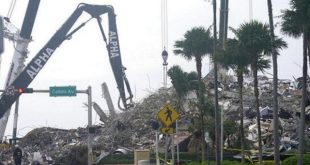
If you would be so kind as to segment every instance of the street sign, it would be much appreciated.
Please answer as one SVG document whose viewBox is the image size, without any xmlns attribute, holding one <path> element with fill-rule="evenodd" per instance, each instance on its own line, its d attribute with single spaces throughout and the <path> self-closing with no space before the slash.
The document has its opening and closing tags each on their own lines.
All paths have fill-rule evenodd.
<svg viewBox="0 0 310 165">
<path fill-rule="evenodd" d="M 167 127 L 168 127 L 173 123 L 174 123 L 179 116 L 179 114 L 168 102 L 157 114 L 158 119 Z"/>
<path fill-rule="evenodd" d="M 50 96 L 54 97 L 63 96 L 76 96 L 76 86 L 53 86 L 55 87 L 50 87 L 49 92 Z"/>
<path fill-rule="evenodd" d="M 170 127 L 164 127 L 160 128 L 161 133 L 164 134 L 173 134 L 175 132 L 174 128 Z"/>
</svg>

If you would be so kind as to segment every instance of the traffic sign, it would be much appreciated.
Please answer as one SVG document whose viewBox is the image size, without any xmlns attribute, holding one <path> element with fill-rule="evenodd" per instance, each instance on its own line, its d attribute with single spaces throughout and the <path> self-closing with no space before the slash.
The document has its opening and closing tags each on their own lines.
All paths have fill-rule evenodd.
<svg viewBox="0 0 310 165">
<path fill-rule="evenodd" d="M 76 96 L 76 86 L 53 86 L 55 87 L 50 87 L 49 92 L 50 96 L 56 97 L 59 96 Z"/>
<path fill-rule="evenodd" d="M 162 127 L 160 130 L 162 134 L 173 134 L 175 132 L 174 128 L 170 127 Z"/>
<path fill-rule="evenodd" d="M 157 114 L 157 116 L 162 123 L 167 127 L 168 127 L 173 123 L 174 123 L 179 116 L 179 114 L 168 102 Z"/>
</svg>

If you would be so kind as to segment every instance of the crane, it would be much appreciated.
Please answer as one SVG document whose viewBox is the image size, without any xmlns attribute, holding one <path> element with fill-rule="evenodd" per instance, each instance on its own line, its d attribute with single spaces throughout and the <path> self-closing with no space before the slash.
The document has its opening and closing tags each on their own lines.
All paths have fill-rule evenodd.
<svg viewBox="0 0 310 165">
<path fill-rule="evenodd" d="M 36 16 L 37 11 L 39 6 L 40 0 L 29 0 L 29 1 L 25 16 L 22 26 L 21 30 L 15 27 L 10 21 L 10 17 L 1 18 L 0 29 L 0 55 L 4 48 L 3 38 L 7 38 L 17 44 L 14 45 L 15 50 L 13 56 L 7 76 L 5 87 L 9 87 L 7 86 L 14 81 L 17 76 L 18 76 L 25 66 L 25 59 L 27 58 L 28 50 L 27 51 L 28 46 L 31 41 L 31 35 Z M 0 120 L 0 139 L 2 140 L 4 135 L 8 120 L 10 113 L 10 107 L 3 116 Z M 16 135 L 18 115 L 18 98 L 15 105 L 14 121 L 13 130 L 13 139 L 15 139 Z"/>
</svg>

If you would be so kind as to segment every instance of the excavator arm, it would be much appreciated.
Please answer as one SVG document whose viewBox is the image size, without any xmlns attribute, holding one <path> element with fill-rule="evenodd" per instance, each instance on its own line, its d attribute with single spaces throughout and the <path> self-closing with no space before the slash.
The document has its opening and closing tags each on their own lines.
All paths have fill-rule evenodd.
<svg viewBox="0 0 310 165">
<path fill-rule="evenodd" d="M 116 16 L 113 7 L 108 5 L 94 5 L 82 3 L 77 8 L 60 28 L 37 54 L 29 63 L 25 68 L 16 78 L 5 90 L 0 97 L 0 118 L 2 118 L 3 114 L 8 110 L 20 95 L 17 91 L 17 89 L 22 88 L 27 88 L 47 62 L 57 48 L 61 45 L 63 41 L 69 38 L 76 32 L 85 25 L 88 21 L 92 19 L 96 19 L 97 21 L 107 48 L 110 62 L 114 75 L 123 105 L 124 110 L 128 108 L 132 105 L 132 95 L 129 84 L 124 72 L 124 68 L 122 64 L 119 42 L 116 24 Z M 109 28 L 108 41 L 105 35 L 101 23 L 101 15 L 108 14 L 109 24 Z M 71 31 L 72 27 L 83 12 L 88 13 L 91 17 L 90 19 L 80 25 L 76 28 Z M 125 85 L 130 97 L 126 98 Z"/>
</svg>

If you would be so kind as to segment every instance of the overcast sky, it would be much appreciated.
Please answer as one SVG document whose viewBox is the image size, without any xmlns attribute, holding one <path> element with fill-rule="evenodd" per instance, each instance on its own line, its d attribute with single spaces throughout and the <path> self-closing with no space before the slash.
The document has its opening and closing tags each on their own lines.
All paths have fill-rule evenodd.
<svg viewBox="0 0 310 165">
<path fill-rule="evenodd" d="M 42 0 L 41 2 L 32 34 L 34 42 L 30 42 L 27 63 L 41 49 L 81 2 L 93 4 L 108 5 L 114 6 L 117 17 L 117 24 L 123 63 L 127 68 L 127 75 L 136 101 L 140 100 L 163 85 L 163 74 L 161 51 L 161 0 L 107 0 L 103 1 L 97 0 Z M 107 82 L 115 107 L 118 97 L 118 93 L 110 65 L 106 48 L 101 36 L 97 23 L 94 19 L 74 35 L 72 39 L 64 42 L 55 52 L 49 61 L 30 85 L 33 89 L 47 89 L 52 86 L 76 85 L 78 89 L 84 90 L 90 85 L 93 89 L 93 98 L 107 113 L 107 105 L 102 96 L 100 84 Z M 85 127 L 87 123 L 87 112 L 83 104 L 87 99 L 87 95 L 81 94 L 76 97 L 65 98 L 67 97 L 52 98 L 47 94 L 26 94 L 21 96 L 20 103 L 20 110 L 18 126 L 18 135 L 22 136 L 33 128 L 45 126 L 70 129 L 69 128 Z M 210 0 L 168 0 L 168 67 L 178 64 L 186 71 L 195 71 L 195 61 L 189 62 L 173 54 L 173 43 L 177 40 L 182 39 L 185 32 L 195 26 L 209 27 L 212 23 L 212 5 Z M 290 79 L 301 76 L 302 50 L 302 41 L 285 37 L 290 47 L 281 52 L 279 59 L 279 78 Z M 241 24 L 249 20 L 249 0 L 232 0 L 229 7 L 229 26 L 236 28 Z M 0 84 L 2 89 L 13 54 L 13 43 L 6 40 L 5 45 L 5 51 L 2 55 L 2 60 L 0 74 Z M 267 0 L 253 0 L 253 18 L 268 23 Z M 22 0 L 17 0 L 11 22 L 20 28 L 23 20 L 28 1 Z M 289 8 L 288 0 L 273 0 L 274 6 L 274 15 L 279 17 L 281 9 Z M 0 15 L 6 16 L 11 2 L 10 0 L 1 0 Z M 203 61 L 203 75 L 209 71 L 209 63 L 206 57 Z M 6 132 L 8 136 L 12 134 L 12 112 Z M 93 123 L 100 123 L 98 116 L 93 112 Z M 108 19 L 104 15 L 103 23 L 106 27 Z M 279 26 L 276 26 L 276 34 L 282 36 L 279 31 Z M 86 20 L 89 16 L 84 14 L 80 20 Z M 280 18 L 275 18 L 275 23 L 281 22 Z M 167 85 L 171 85 L 170 80 Z M 220 5 L 218 0 L 218 9 Z"/>
</svg>

